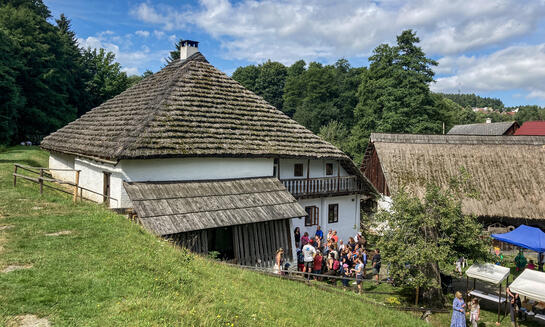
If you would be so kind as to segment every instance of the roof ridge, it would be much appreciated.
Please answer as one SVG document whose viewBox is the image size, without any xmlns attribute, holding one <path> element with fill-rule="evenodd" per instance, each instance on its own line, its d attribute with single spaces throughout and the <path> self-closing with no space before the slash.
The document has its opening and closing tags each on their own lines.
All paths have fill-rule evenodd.
<svg viewBox="0 0 545 327">
<path fill-rule="evenodd" d="M 423 144 L 454 144 L 477 145 L 527 145 L 540 146 L 545 145 L 545 136 L 531 136 L 523 135 L 519 136 L 509 135 L 479 135 L 427 134 L 404 134 L 382 133 L 371 133 L 370 140 L 371 142 L 388 143 L 400 143 Z"/>
<path fill-rule="evenodd" d="M 163 93 L 153 100 L 150 106 L 153 108 L 141 122 L 136 129 L 126 135 L 129 139 L 123 142 L 119 148 L 112 155 L 113 158 L 119 158 L 121 154 L 135 142 L 143 131 L 149 127 L 149 125 L 153 120 L 161 108 L 161 104 L 166 100 L 172 91 L 171 86 L 177 82 L 180 78 L 185 77 L 185 73 L 188 71 L 188 67 L 194 60 L 203 59 L 206 61 L 205 57 L 199 52 L 198 52 L 183 60 L 177 60 L 166 66 L 177 65 L 181 66 L 174 69 L 180 72 L 179 74 L 173 74 L 172 78 L 165 85 Z M 121 139 L 124 135 L 120 135 Z"/>
</svg>

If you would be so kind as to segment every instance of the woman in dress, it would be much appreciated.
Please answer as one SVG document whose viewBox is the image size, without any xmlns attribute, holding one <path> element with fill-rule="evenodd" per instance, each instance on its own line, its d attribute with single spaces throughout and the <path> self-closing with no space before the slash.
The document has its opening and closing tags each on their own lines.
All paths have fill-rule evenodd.
<svg viewBox="0 0 545 327">
<path fill-rule="evenodd" d="M 466 305 L 463 300 L 462 295 L 459 291 L 457 291 L 453 302 L 453 312 L 451 322 L 451 327 L 466 327 L 466 323 L 465 312 Z"/>
</svg>

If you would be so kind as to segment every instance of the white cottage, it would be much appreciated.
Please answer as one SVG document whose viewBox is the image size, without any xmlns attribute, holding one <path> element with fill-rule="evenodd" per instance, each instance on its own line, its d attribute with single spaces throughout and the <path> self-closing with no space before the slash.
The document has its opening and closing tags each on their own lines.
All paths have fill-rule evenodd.
<svg viewBox="0 0 545 327">
<path fill-rule="evenodd" d="M 323 140 L 211 65 L 197 49 L 197 42 L 187 40 L 182 46 L 180 59 L 174 62 L 44 139 L 40 147 L 50 151 L 50 168 L 70 168 L 80 170 L 79 185 L 99 193 L 83 192 L 83 197 L 107 204 L 114 209 L 133 208 L 143 226 L 158 235 L 178 240 L 182 244 L 200 252 L 217 251 L 223 256 L 241 263 L 270 262 L 276 249 L 281 246 L 294 253 L 293 229 L 297 226 L 313 235 L 318 224 L 326 231 L 330 228 L 338 231 L 341 240 L 356 234 L 360 224 L 360 203 L 376 195 L 374 188 L 345 154 L 333 145 Z M 72 180 L 74 175 L 57 173 L 56 178 Z"/>
</svg>

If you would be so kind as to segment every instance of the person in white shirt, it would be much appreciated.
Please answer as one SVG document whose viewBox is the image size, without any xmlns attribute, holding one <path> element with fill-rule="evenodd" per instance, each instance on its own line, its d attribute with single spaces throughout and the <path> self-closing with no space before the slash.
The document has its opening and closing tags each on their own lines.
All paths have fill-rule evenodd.
<svg viewBox="0 0 545 327">
<path fill-rule="evenodd" d="M 314 258 L 316 254 L 316 249 L 309 243 L 307 243 L 302 249 L 303 254 L 304 258 L 304 265 L 303 272 L 307 272 L 308 273 L 312 272 L 313 266 Z M 310 274 L 308 274 L 307 276 L 309 280 L 310 278 Z"/>
</svg>

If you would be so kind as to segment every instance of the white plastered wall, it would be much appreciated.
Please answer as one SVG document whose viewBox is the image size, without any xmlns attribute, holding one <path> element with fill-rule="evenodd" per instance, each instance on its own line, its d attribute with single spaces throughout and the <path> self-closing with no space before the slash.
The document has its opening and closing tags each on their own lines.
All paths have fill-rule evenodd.
<svg viewBox="0 0 545 327">
<path fill-rule="evenodd" d="M 324 234 L 324 239 L 329 229 L 336 230 L 340 240 L 347 242 L 349 237 L 354 237 L 359 230 L 360 222 L 360 204 L 361 194 L 326 197 L 311 199 L 300 199 L 298 202 L 303 208 L 307 206 L 315 206 L 319 208 L 319 224 Z M 299 226 L 302 236 L 305 232 L 309 232 L 309 236 L 314 236 L 317 226 L 305 226 L 305 218 L 295 218 L 291 219 L 292 235 L 295 228 Z M 338 204 L 338 222 L 334 223 L 328 223 L 328 210 L 329 204 Z M 293 250 L 295 254 L 296 249 Z"/>
<path fill-rule="evenodd" d="M 51 152 L 49 158 L 49 168 L 64 169 L 74 169 L 74 162 L 75 156 L 56 152 Z M 51 173 L 53 178 L 63 180 L 63 181 L 74 182 L 75 176 L 75 171 L 60 171 L 52 170 Z"/>
<path fill-rule="evenodd" d="M 310 160 L 310 171 L 309 178 L 332 177 L 337 177 L 340 171 L 340 176 L 348 176 L 348 174 L 341 165 L 339 172 L 338 170 L 338 161 L 334 160 Z M 280 159 L 279 161 L 280 179 L 307 178 L 307 167 L 309 162 L 308 159 Z M 294 165 L 297 163 L 303 164 L 303 176 L 294 176 Z M 326 175 L 326 166 L 327 162 L 333 164 L 333 175 Z"/>
<path fill-rule="evenodd" d="M 127 181 L 178 181 L 226 179 L 273 176 L 273 158 L 204 158 L 183 158 L 161 159 L 129 160 L 122 160 L 118 165 L 123 173 L 123 179 Z M 121 193 L 121 208 L 131 207 L 130 201 L 123 187 Z"/>
<path fill-rule="evenodd" d="M 84 190 L 82 194 L 84 198 L 92 200 L 99 203 L 103 203 L 103 199 L 102 195 L 104 190 L 104 172 L 110 173 L 110 196 L 114 199 L 110 199 L 109 207 L 114 208 L 121 208 L 122 201 L 121 197 L 123 188 L 122 183 L 124 176 L 123 172 L 119 166 L 115 166 L 111 164 L 79 157 L 75 159 L 75 169 L 80 170 L 79 185 L 83 187 L 91 190 L 99 194 L 95 194 Z"/>
</svg>

